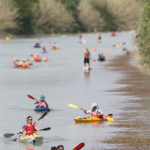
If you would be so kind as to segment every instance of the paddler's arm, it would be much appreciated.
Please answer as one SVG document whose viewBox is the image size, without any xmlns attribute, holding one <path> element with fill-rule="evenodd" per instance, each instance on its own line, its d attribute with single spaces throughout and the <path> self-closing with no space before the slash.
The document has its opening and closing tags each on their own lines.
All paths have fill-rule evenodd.
<svg viewBox="0 0 150 150">
<path fill-rule="evenodd" d="M 19 134 L 23 135 L 23 132 L 26 130 L 24 129 L 17 134 Z"/>
<path fill-rule="evenodd" d="M 85 110 L 83 110 L 84 114 L 91 114 L 89 111 Z"/>
</svg>

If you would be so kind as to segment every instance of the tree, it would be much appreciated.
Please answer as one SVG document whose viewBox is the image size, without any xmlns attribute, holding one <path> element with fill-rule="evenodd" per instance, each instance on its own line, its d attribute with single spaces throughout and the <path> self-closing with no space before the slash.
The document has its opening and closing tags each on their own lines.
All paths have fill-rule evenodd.
<svg viewBox="0 0 150 150">
<path fill-rule="evenodd" d="M 0 30 L 2 31 L 6 30 L 4 31 L 9 30 L 9 31 L 16 28 L 17 28 L 17 27 L 16 20 L 15 22 L 17 16 L 19 15 L 17 13 L 18 9 L 14 6 L 14 2 L 11 0 L 0 0 Z"/>
<path fill-rule="evenodd" d="M 27 34 L 32 34 L 34 30 L 34 24 L 33 20 L 34 16 L 32 12 L 32 9 L 35 3 L 35 0 L 15 0 L 16 4 L 17 8 L 18 6 L 19 17 L 17 19 L 19 27 L 18 31 L 20 32 L 18 33 Z"/>
<path fill-rule="evenodd" d="M 38 29 L 40 29 L 46 32 L 49 32 L 51 28 L 56 29 L 54 30 L 60 31 L 65 28 L 67 31 L 71 31 L 72 30 L 72 26 L 73 22 L 74 21 L 72 17 L 62 4 L 58 2 L 56 4 L 55 0 L 39 0 L 37 4 L 34 7 L 32 11 L 33 13 L 34 11 L 35 17 L 34 21 L 36 24 Z"/>
<path fill-rule="evenodd" d="M 78 20 L 79 20 L 81 25 L 83 26 L 85 31 L 92 31 L 94 27 L 95 29 L 95 27 L 98 28 L 99 28 L 100 25 L 102 30 L 103 24 L 103 20 L 98 12 L 95 10 L 94 9 L 91 4 L 89 0 L 81 0 L 81 1 L 78 7 Z M 86 9 L 85 7 L 86 5 Z"/>
</svg>

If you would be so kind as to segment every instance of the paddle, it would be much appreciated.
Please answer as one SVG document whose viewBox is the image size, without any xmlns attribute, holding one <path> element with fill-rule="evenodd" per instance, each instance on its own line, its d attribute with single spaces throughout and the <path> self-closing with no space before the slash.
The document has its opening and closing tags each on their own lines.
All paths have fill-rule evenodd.
<svg viewBox="0 0 150 150">
<path fill-rule="evenodd" d="M 6 133 L 5 132 L 4 137 L 9 138 L 13 136 L 14 135 L 20 134 L 20 132 L 19 132 L 15 134 L 11 133 Z M 47 112 L 46 112 L 33 124 L 37 124 L 36 123 L 47 115 Z M 46 130 L 44 131 L 49 130 L 51 130 L 48 128 L 50 127 L 46 128 L 43 130 L 42 128 L 41 132 L 42 131 Z"/>
<path fill-rule="evenodd" d="M 29 94 L 26 95 L 31 99 L 38 101 L 38 100 Z"/>
<path fill-rule="evenodd" d="M 33 123 L 36 124 L 36 123 L 47 115 L 47 112 L 46 112 L 35 122 Z"/>
<path fill-rule="evenodd" d="M 84 147 L 85 144 L 83 142 L 81 143 L 74 148 L 73 150 L 79 150 L 83 147 Z"/>
<path fill-rule="evenodd" d="M 85 110 L 83 108 L 79 108 L 78 106 L 72 104 L 68 104 L 68 106 L 73 108 L 78 109 Z"/>
</svg>

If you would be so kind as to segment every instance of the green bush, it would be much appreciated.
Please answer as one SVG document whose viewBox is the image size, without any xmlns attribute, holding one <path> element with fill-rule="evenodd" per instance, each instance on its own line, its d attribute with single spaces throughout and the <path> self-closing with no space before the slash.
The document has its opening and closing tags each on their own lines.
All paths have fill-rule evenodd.
<svg viewBox="0 0 150 150">
<path fill-rule="evenodd" d="M 150 33 L 149 35 L 150 31 L 150 1 L 148 0 L 143 0 L 142 3 L 142 13 L 139 25 L 139 31 L 137 40 L 139 49 L 139 54 L 141 55 L 142 61 L 141 61 L 143 65 L 146 64 L 149 68 L 150 66 Z"/>
</svg>

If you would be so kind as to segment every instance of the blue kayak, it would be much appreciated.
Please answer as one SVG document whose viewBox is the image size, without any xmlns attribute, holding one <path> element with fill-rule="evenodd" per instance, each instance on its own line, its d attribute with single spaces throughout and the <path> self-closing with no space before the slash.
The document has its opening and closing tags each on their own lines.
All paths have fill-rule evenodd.
<svg viewBox="0 0 150 150">
<path fill-rule="evenodd" d="M 36 107 L 35 106 L 34 111 L 50 111 L 50 109 L 48 107 L 44 108 L 40 108 Z"/>
<path fill-rule="evenodd" d="M 39 45 L 34 45 L 34 48 L 41 48 L 41 46 Z"/>
</svg>

